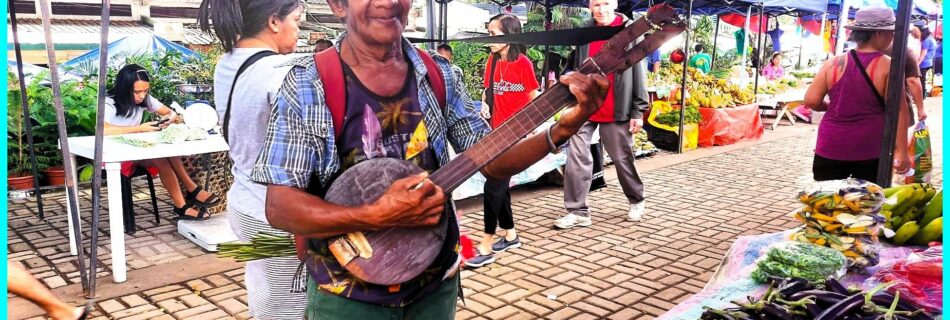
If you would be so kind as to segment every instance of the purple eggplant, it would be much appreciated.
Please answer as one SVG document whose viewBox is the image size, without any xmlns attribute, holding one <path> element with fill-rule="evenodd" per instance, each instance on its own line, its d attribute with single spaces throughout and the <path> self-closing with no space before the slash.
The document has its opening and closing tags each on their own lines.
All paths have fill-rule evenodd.
<svg viewBox="0 0 950 320">
<path fill-rule="evenodd" d="M 850 294 L 846 287 L 841 284 L 840 282 L 833 278 L 828 278 L 825 282 L 825 290 L 837 293 L 844 295 L 848 295 Z"/>
<path fill-rule="evenodd" d="M 806 290 L 795 293 L 788 297 L 788 300 L 800 300 L 806 297 L 810 296 L 814 296 L 816 301 L 824 305 L 833 305 L 846 298 L 847 296 L 833 292 L 821 290 Z"/>
<path fill-rule="evenodd" d="M 817 320 L 835 320 L 840 319 L 854 312 L 856 308 L 860 308 L 864 303 L 864 295 L 859 293 L 850 296 L 840 301 L 836 304 L 826 309 L 814 319 Z"/>
<path fill-rule="evenodd" d="M 772 319 L 789 319 L 793 316 L 786 309 L 776 304 L 772 303 L 768 303 L 763 306 L 762 311 L 766 316 L 767 318 Z"/>
<path fill-rule="evenodd" d="M 876 304 L 883 306 L 889 306 L 895 300 L 895 296 L 889 293 L 885 292 L 881 292 L 872 296 L 872 301 Z M 911 302 L 906 299 L 902 299 L 898 302 L 897 309 L 899 311 L 915 311 L 922 308 L 920 308 Z"/>
<path fill-rule="evenodd" d="M 812 303 L 813 304 L 808 304 L 805 309 L 806 312 L 811 319 L 813 319 L 822 313 L 823 310 L 816 304 Z"/>
</svg>

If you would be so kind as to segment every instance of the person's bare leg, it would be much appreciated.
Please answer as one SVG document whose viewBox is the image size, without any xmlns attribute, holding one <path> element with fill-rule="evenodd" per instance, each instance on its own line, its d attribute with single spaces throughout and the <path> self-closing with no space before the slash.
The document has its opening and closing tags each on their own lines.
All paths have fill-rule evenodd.
<svg viewBox="0 0 950 320">
<path fill-rule="evenodd" d="M 490 254 L 493 252 L 491 248 L 494 239 L 494 235 L 492 234 L 485 234 L 482 239 L 477 248 L 478 252 L 478 254 L 485 255 Z"/>
<path fill-rule="evenodd" d="M 195 190 L 198 186 L 190 177 L 182 162 L 180 157 L 172 157 L 167 159 L 175 171 L 179 178 L 186 188 L 186 192 L 191 192 Z M 208 191 L 201 191 L 196 197 L 197 200 L 203 202 L 207 200 L 211 195 Z"/>
<path fill-rule="evenodd" d="M 186 201 L 179 184 L 179 179 L 171 163 L 166 159 L 153 159 L 142 161 L 142 165 L 158 167 L 161 182 L 171 197 L 176 208 L 180 208 L 186 205 Z M 199 212 L 193 208 L 191 208 L 186 211 L 186 215 L 197 217 Z"/>
<path fill-rule="evenodd" d="M 34 277 L 18 263 L 8 262 L 8 275 L 7 279 L 9 292 L 28 300 L 36 304 L 46 311 L 51 318 L 55 320 L 73 320 L 79 318 L 83 311 L 83 308 L 77 308 L 67 304 L 58 298 L 42 283 Z"/>
</svg>

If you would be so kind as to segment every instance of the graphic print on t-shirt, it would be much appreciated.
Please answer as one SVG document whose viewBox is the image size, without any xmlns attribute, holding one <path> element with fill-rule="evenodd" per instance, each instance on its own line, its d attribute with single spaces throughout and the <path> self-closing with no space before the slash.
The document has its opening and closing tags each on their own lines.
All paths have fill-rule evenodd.
<svg viewBox="0 0 950 320">
<path fill-rule="evenodd" d="M 513 83 L 503 79 L 493 84 L 493 89 L 496 95 L 500 96 L 504 96 L 506 92 L 525 92 L 525 88 L 524 84 L 518 83 Z"/>
</svg>

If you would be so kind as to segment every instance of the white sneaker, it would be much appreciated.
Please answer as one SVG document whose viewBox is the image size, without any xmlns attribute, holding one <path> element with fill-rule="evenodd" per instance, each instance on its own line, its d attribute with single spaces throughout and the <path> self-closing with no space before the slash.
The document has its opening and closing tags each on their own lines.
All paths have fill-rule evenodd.
<svg viewBox="0 0 950 320">
<path fill-rule="evenodd" d="M 640 221 L 645 210 L 645 201 L 641 201 L 630 205 L 630 209 L 627 216 L 627 220 L 635 222 Z"/>
<path fill-rule="evenodd" d="M 592 221 L 590 217 L 583 217 L 576 215 L 572 213 L 568 213 L 568 214 L 561 218 L 555 221 L 554 226 L 560 229 L 570 229 L 576 226 L 585 227 L 592 225 Z"/>
</svg>

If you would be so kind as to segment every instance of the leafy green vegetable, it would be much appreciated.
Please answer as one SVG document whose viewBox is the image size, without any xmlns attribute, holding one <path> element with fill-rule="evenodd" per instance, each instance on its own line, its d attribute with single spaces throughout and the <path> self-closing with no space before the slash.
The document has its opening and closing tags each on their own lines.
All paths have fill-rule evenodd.
<svg viewBox="0 0 950 320">
<path fill-rule="evenodd" d="M 769 248 L 764 257 L 757 264 L 752 276 L 755 281 L 765 283 L 769 276 L 788 277 L 799 277 L 815 282 L 822 281 L 845 267 L 846 259 L 842 253 L 833 249 L 808 243 L 787 241 L 779 243 Z"/>
<path fill-rule="evenodd" d="M 660 113 L 662 114 L 657 115 L 655 119 L 658 123 L 670 126 L 679 126 L 680 114 L 678 109 L 675 109 L 668 112 Z M 698 108 L 694 107 L 687 107 L 685 114 L 685 124 L 697 124 L 701 122 L 702 118 Z"/>
</svg>

